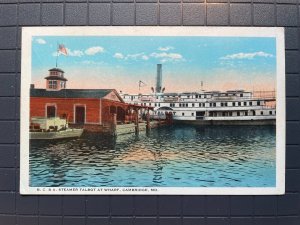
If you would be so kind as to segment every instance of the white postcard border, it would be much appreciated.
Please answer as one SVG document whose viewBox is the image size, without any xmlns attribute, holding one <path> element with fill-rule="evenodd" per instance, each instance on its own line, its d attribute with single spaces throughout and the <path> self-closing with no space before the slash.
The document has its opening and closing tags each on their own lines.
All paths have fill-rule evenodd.
<svg viewBox="0 0 300 225">
<path fill-rule="evenodd" d="M 285 93 L 285 57 L 284 34 L 284 28 L 278 27 L 150 27 L 115 27 L 22 27 L 22 46 L 21 79 L 21 92 L 20 145 L 20 193 L 24 195 L 274 195 L 285 194 L 285 154 L 286 132 L 286 114 L 285 110 L 286 106 Z M 116 36 L 120 35 L 125 36 L 207 36 L 240 37 L 276 37 L 277 72 L 276 85 L 276 151 L 276 187 L 265 188 L 223 187 L 218 188 L 210 187 L 201 188 L 195 187 L 29 187 L 29 134 L 28 130 L 29 124 L 29 107 L 31 75 L 31 58 L 32 36 Z"/>
</svg>

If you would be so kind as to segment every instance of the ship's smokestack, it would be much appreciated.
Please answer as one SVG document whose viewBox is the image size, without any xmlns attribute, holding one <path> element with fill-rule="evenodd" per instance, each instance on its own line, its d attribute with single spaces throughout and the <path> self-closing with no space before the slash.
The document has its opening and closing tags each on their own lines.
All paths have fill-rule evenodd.
<svg viewBox="0 0 300 225">
<path fill-rule="evenodd" d="M 162 87 L 162 64 L 157 64 L 157 72 L 156 83 L 156 87 L 155 89 L 156 93 L 161 93 Z"/>
</svg>

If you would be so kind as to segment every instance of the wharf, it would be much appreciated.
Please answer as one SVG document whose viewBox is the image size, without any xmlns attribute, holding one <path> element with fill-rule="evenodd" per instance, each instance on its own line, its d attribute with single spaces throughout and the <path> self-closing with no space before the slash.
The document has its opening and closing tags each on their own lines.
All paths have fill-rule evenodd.
<svg viewBox="0 0 300 225">
<path fill-rule="evenodd" d="M 170 124 L 165 120 L 154 120 L 149 122 L 149 127 L 148 129 L 147 126 L 147 122 L 145 121 L 140 121 L 137 127 L 136 123 L 129 123 L 117 124 L 114 126 L 111 124 L 104 125 L 88 124 L 81 125 L 75 124 L 69 124 L 69 127 L 74 128 L 81 128 L 85 131 L 83 132 L 104 134 L 116 136 L 117 135 L 129 134 L 134 133 L 145 132 L 148 130 L 146 129 L 150 130 L 161 126 L 164 126 Z"/>
<path fill-rule="evenodd" d="M 119 135 L 125 134 L 136 133 L 136 124 L 132 123 L 128 124 L 118 124 L 116 127 L 116 134 Z M 167 125 L 166 121 L 151 121 L 150 124 L 150 129 L 156 128 L 158 127 Z M 138 125 L 140 133 L 142 130 L 142 132 L 147 131 L 147 123 L 145 122 L 139 122 L 139 125 Z"/>
</svg>

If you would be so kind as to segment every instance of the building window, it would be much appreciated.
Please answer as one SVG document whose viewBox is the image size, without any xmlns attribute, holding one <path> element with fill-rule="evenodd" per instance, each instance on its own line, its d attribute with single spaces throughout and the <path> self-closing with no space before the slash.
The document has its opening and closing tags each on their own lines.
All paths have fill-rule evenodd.
<svg viewBox="0 0 300 225">
<path fill-rule="evenodd" d="M 186 107 L 188 107 L 188 104 L 186 104 Z"/>
<path fill-rule="evenodd" d="M 225 107 L 229 106 L 228 105 L 227 103 L 228 102 L 224 103 Z"/>
<path fill-rule="evenodd" d="M 51 118 L 56 116 L 56 107 L 51 105 L 49 106 L 47 106 L 46 109 L 47 118 Z"/>
<path fill-rule="evenodd" d="M 243 105 L 246 106 L 246 102 L 244 102 Z"/>
<path fill-rule="evenodd" d="M 53 80 L 49 80 L 49 89 L 57 89 L 57 81 Z"/>
<path fill-rule="evenodd" d="M 261 115 L 263 115 L 263 111 L 261 111 Z"/>
<path fill-rule="evenodd" d="M 249 105 L 252 106 L 252 102 L 249 102 Z"/>
<path fill-rule="evenodd" d="M 216 103 L 213 103 L 213 106 L 216 107 Z"/>
<path fill-rule="evenodd" d="M 194 107 L 194 103 L 193 102 L 192 107 Z"/>
<path fill-rule="evenodd" d="M 222 112 L 222 116 L 225 117 L 225 112 Z"/>
<path fill-rule="evenodd" d="M 233 101 L 232 106 L 235 106 L 235 102 L 234 103 Z"/>
<path fill-rule="evenodd" d="M 269 111 L 269 114 L 272 115 L 272 111 Z"/>
<path fill-rule="evenodd" d="M 260 106 L 260 101 L 257 101 L 257 106 Z"/>
<path fill-rule="evenodd" d="M 237 116 L 240 116 L 240 112 L 237 112 Z"/>
<path fill-rule="evenodd" d="M 190 115 L 194 116 L 194 113 L 193 113 Z"/>
<path fill-rule="evenodd" d="M 240 94 L 240 97 L 243 97 L 243 94 Z"/>
<path fill-rule="evenodd" d="M 155 104 L 155 108 L 157 106 L 156 102 Z"/>
<path fill-rule="evenodd" d="M 245 112 L 245 116 L 248 116 L 248 112 Z"/>
<path fill-rule="evenodd" d="M 229 112 L 229 116 L 232 116 L 232 112 Z"/>
<path fill-rule="evenodd" d="M 182 117 L 183 116 L 186 114 L 182 113 Z"/>
<path fill-rule="evenodd" d="M 223 103 L 221 103 L 221 107 L 223 107 Z"/>
<path fill-rule="evenodd" d="M 238 102 L 238 106 L 241 106 L 241 102 Z"/>
</svg>

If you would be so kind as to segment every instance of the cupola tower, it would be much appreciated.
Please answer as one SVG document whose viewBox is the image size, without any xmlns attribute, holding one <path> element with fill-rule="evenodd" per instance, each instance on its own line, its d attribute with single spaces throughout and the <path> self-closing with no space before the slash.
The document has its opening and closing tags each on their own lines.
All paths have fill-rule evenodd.
<svg viewBox="0 0 300 225">
<path fill-rule="evenodd" d="M 45 76 L 46 82 L 46 89 L 50 91 L 50 90 L 54 91 L 58 91 L 66 88 L 66 84 L 67 80 L 64 76 L 64 71 L 58 68 L 53 68 L 49 70 L 49 74 L 46 78 Z"/>
</svg>

